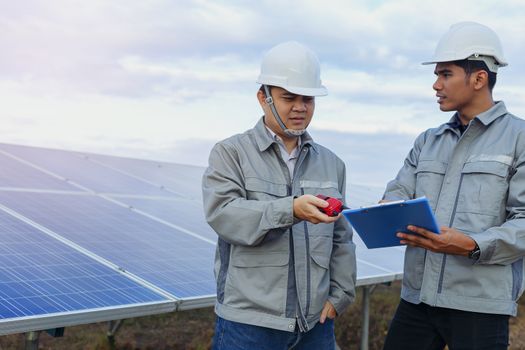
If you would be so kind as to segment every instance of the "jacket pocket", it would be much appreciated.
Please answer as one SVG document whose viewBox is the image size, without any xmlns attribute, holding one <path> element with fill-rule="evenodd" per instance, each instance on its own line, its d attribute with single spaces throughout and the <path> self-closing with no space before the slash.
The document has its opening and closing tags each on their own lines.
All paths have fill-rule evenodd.
<svg viewBox="0 0 525 350">
<path fill-rule="evenodd" d="M 420 290 L 422 285 L 423 275 L 424 270 L 425 266 L 426 250 L 422 248 L 408 246 L 405 251 L 404 266 L 411 268 L 405 269 L 402 282 L 404 286 L 408 287 L 409 290 Z"/>
<path fill-rule="evenodd" d="M 263 312 L 275 315 L 283 315 L 285 306 L 287 289 L 288 269 L 288 253 L 283 252 L 256 254 L 246 252 L 240 253 L 232 254 L 230 267 L 228 273 L 224 303 L 232 307 L 242 309 L 250 309 L 259 312 Z"/>
<path fill-rule="evenodd" d="M 461 212 L 481 214 L 495 216 L 500 216 L 505 209 L 508 189 L 508 183 L 509 165 L 495 161 L 479 161 L 477 162 L 467 162 L 463 167 L 461 177 L 462 175 L 461 186 L 458 201 L 457 211 Z"/>
<path fill-rule="evenodd" d="M 512 292 L 513 282 L 512 265 L 473 265 L 472 261 L 465 257 L 453 255 L 448 255 L 444 271 L 442 291 L 446 294 L 458 295 L 463 297 L 482 298 L 496 300 L 513 300 Z"/>
<path fill-rule="evenodd" d="M 311 262 L 310 267 L 311 305 L 309 311 L 309 315 L 318 315 L 321 311 L 328 298 L 330 287 L 330 275 L 329 271 L 332 247 L 332 238 L 319 236 L 311 238 Z"/>
<path fill-rule="evenodd" d="M 415 171 L 417 181 L 416 182 L 416 197 L 426 196 L 429 201 L 431 208 L 435 210 L 437 202 L 447 167 L 447 163 L 431 160 L 420 160 Z"/>
<path fill-rule="evenodd" d="M 452 226 L 460 231 L 470 235 L 474 235 L 479 232 L 482 232 L 486 230 L 491 227 L 500 226 L 504 221 L 504 217 L 502 218 L 493 215 L 489 215 L 478 213 L 461 211 L 464 209 L 460 208 L 456 212 Z"/>
<path fill-rule="evenodd" d="M 313 195 L 322 194 L 326 196 L 336 198 L 340 200 L 342 199 L 342 195 L 338 188 L 338 183 L 331 181 L 320 181 L 304 180 L 300 180 L 300 186 L 304 194 L 311 194 Z"/>
<path fill-rule="evenodd" d="M 281 197 L 284 197 L 288 195 L 288 187 L 286 184 L 276 183 L 264 180 L 259 178 L 252 177 L 245 179 L 245 188 L 247 192 L 247 199 L 260 200 L 270 200 Z"/>
</svg>

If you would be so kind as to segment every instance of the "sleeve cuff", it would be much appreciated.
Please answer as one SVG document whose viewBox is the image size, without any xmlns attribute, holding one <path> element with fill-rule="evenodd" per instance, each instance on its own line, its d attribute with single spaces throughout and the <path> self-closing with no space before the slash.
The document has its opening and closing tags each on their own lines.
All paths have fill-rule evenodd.
<svg viewBox="0 0 525 350">
<path fill-rule="evenodd" d="M 470 236 L 478 245 L 480 250 L 480 254 L 479 259 L 474 262 L 475 264 L 479 264 L 490 261 L 492 257 L 494 251 L 494 247 L 491 243 L 492 241 L 488 239 L 484 239 L 481 234 L 480 236 L 476 235 L 477 236 Z"/>
<path fill-rule="evenodd" d="M 276 200 L 273 205 L 273 209 L 271 213 L 272 223 L 271 222 L 272 228 L 279 228 L 291 226 L 296 223 L 295 221 L 296 219 L 293 215 L 293 196 L 289 196 Z"/>
<path fill-rule="evenodd" d="M 347 307 L 353 302 L 353 300 L 337 298 L 333 296 L 328 296 L 328 300 L 334 307 L 338 316 L 342 314 Z"/>
</svg>

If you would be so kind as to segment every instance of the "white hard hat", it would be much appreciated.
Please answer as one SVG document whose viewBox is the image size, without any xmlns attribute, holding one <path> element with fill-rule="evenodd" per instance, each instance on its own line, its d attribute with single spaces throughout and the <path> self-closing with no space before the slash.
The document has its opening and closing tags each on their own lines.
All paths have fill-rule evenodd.
<svg viewBox="0 0 525 350">
<path fill-rule="evenodd" d="M 289 41 L 278 45 L 269 50 L 264 57 L 261 66 L 261 72 L 256 82 L 265 85 L 280 87 L 295 94 L 305 96 L 320 96 L 327 95 L 327 89 L 321 84 L 320 75 L 320 64 L 315 53 L 305 46 L 293 41 Z"/>
<path fill-rule="evenodd" d="M 490 71 L 497 73 L 497 68 L 509 65 L 504 57 L 502 47 L 499 39 L 496 33 L 488 27 L 475 22 L 461 22 L 451 26 L 448 32 L 442 37 L 437 46 L 433 58 L 429 61 L 421 64 L 430 64 L 442 62 L 448 62 L 467 59 L 470 60 L 480 60 L 486 63 Z"/>
</svg>

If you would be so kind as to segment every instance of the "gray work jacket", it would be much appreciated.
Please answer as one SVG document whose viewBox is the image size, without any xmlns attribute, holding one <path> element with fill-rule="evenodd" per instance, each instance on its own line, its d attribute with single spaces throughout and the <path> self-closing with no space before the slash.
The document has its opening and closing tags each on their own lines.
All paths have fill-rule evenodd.
<svg viewBox="0 0 525 350">
<path fill-rule="evenodd" d="M 396 178 L 388 184 L 384 196 L 386 200 L 407 199 L 423 196 L 428 198 L 440 226 L 452 227 L 472 237 L 481 248 L 480 260 L 475 261 L 463 256 L 435 253 L 421 248 L 407 247 L 401 298 L 409 302 L 416 303 L 423 302 L 430 305 L 474 312 L 517 315 L 517 300 L 524 290 L 525 218 L 525 121 L 508 113 L 503 102 L 497 102 L 494 106 L 471 121 L 463 135 L 453 126 L 456 116 L 448 123 L 422 133 L 416 140 Z"/>
<path fill-rule="evenodd" d="M 345 188 L 345 165 L 340 159 L 327 149 L 315 143 L 307 133 L 302 136 L 301 148 L 292 179 L 280 154 L 278 143 L 268 134 L 262 118 L 254 128 L 217 143 L 212 150 L 209 159 L 209 165 L 203 177 L 203 194 L 205 215 L 208 222 L 218 235 L 215 265 L 215 274 L 217 282 L 217 300 L 215 311 L 220 317 L 233 321 L 287 331 L 294 331 L 297 325 L 301 331 L 308 331 L 318 322 L 322 308 L 327 300 L 333 304 L 339 315 L 353 300 L 355 295 L 356 261 L 351 229 L 343 217 L 333 224 L 313 224 L 295 219 L 293 215 L 293 197 L 305 194 L 323 194 L 344 200 Z"/>
</svg>

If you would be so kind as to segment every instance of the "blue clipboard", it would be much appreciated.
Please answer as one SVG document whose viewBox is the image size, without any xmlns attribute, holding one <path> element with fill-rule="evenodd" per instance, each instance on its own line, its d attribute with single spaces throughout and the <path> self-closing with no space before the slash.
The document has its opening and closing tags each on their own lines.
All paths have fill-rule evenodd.
<svg viewBox="0 0 525 350">
<path fill-rule="evenodd" d="M 439 229 L 435 218 L 433 214 L 428 201 L 425 197 L 415 199 L 411 200 L 391 202 L 357 209 L 347 209 L 342 212 L 344 216 L 350 223 L 357 232 L 368 248 L 392 247 L 401 245 L 400 240 L 396 235 L 397 232 L 404 232 L 409 233 L 406 228 L 409 225 L 418 226 L 439 234 Z"/>
</svg>

